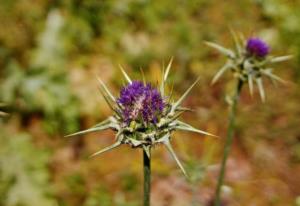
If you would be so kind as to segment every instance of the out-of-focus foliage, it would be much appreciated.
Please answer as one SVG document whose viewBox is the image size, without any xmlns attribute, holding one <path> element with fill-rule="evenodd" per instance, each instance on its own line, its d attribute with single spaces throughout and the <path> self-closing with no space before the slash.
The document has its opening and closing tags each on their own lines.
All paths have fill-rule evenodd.
<svg viewBox="0 0 300 206">
<path fill-rule="evenodd" d="M 129 202 L 125 199 L 123 194 L 118 194 L 113 197 L 112 198 L 111 194 L 103 189 L 96 189 L 96 190 L 92 192 L 88 198 L 86 200 L 84 204 L 84 206 L 98 206 L 100 202 L 103 206 L 111 206 L 115 205 L 122 206 L 136 206 L 140 205 L 136 202 L 138 201 L 131 201 Z"/>
<path fill-rule="evenodd" d="M 262 105 L 258 98 L 251 98 L 247 90 L 243 90 L 239 112 L 237 137 L 228 167 L 225 201 L 230 205 L 255 205 L 259 206 L 274 205 L 278 206 L 298 204 L 300 188 L 300 95 L 299 91 L 300 65 L 300 2 L 287 0 L 247 0 L 243 1 L 167 0 L 156 1 L 142 0 L 34 0 L 0 0 L 0 99 L 6 106 L 0 110 L 10 114 L 0 118 L 0 179 L 0 205 L 14 206 L 21 205 L 40 206 L 47 205 L 76 206 L 111 205 L 132 206 L 141 205 L 142 181 L 141 152 L 126 147 L 98 158 L 87 159 L 88 155 L 113 142 L 113 135 L 109 132 L 88 135 L 72 139 L 62 138 L 66 134 L 90 127 L 111 113 L 98 93 L 96 76 L 100 76 L 113 90 L 116 95 L 123 82 L 117 65 L 122 64 L 134 79 L 140 77 L 140 67 L 145 71 L 146 79 L 156 84 L 159 78 L 161 66 L 174 56 L 173 72 L 170 77 L 170 90 L 174 86 L 174 95 L 180 94 L 200 75 L 202 79 L 185 103 L 195 111 L 183 117 L 193 125 L 220 136 L 219 140 L 179 132 L 172 140 L 180 157 L 185 163 L 192 178 L 190 182 L 184 180 L 171 158 L 158 146 L 153 152 L 153 172 L 152 203 L 157 206 L 164 205 L 176 206 L 195 205 L 208 205 L 213 195 L 227 121 L 227 107 L 224 96 L 233 86 L 225 76 L 217 85 L 210 86 L 211 78 L 224 62 L 223 58 L 203 44 L 204 40 L 218 42 L 227 47 L 232 46 L 229 28 L 242 32 L 248 36 L 258 35 L 271 45 L 273 55 L 295 54 L 294 60 L 276 66 L 274 72 L 291 83 L 274 86 L 266 81 L 267 101 Z"/>
<path fill-rule="evenodd" d="M 59 129 L 63 131 L 71 131 L 77 128 L 77 122 L 79 114 L 78 110 L 78 106 L 75 96 L 70 93 L 67 83 L 66 72 L 66 55 L 68 51 L 68 45 L 69 37 L 64 34 L 65 24 L 63 17 L 55 10 L 48 15 L 44 30 L 37 38 L 37 46 L 27 54 L 32 56 L 28 62 L 27 68 L 22 68 L 22 66 L 16 59 L 12 58 L 7 61 L 7 65 L 3 75 L 9 78 L 4 78 L 1 88 L 1 96 L 4 101 L 15 109 L 25 113 L 40 112 L 45 116 L 45 121 L 48 131 L 53 131 Z"/>
<path fill-rule="evenodd" d="M 48 152 L 36 149 L 31 142 L 31 138 L 29 134 L 24 133 L 20 133 L 16 135 L 10 135 L 2 126 L 0 137 L 0 205 L 14 206 L 19 205 L 29 206 L 33 205 L 50 206 L 57 205 L 55 200 L 50 192 L 49 177 L 49 171 L 47 165 L 49 157 Z"/>
<path fill-rule="evenodd" d="M 300 29 L 299 25 L 300 17 L 300 11 L 299 2 L 295 1 L 290 1 L 268 0 L 256 0 L 261 7 L 263 16 L 271 23 L 275 24 L 279 30 L 286 44 L 289 44 L 290 49 L 295 55 L 295 59 L 299 65 L 300 59 Z M 300 73 L 298 68 L 295 72 L 297 75 L 299 81 Z"/>
</svg>

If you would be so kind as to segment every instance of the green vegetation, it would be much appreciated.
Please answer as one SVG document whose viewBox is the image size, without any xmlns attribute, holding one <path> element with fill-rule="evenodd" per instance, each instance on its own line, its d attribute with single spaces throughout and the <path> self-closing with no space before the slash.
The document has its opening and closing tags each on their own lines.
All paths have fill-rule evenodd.
<svg viewBox="0 0 300 206">
<path fill-rule="evenodd" d="M 208 205 L 213 197 L 226 130 L 228 107 L 224 95 L 236 85 L 227 85 L 226 76 L 214 85 L 210 85 L 213 76 L 224 63 L 224 58 L 204 45 L 204 40 L 222 43 L 229 47 L 233 45 L 229 28 L 242 32 L 248 36 L 259 35 L 271 45 L 272 53 L 278 55 L 294 54 L 295 58 L 276 67 L 274 72 L 290 83 L 274 86 L 269 81 L 264 84 L 268 93 L 265 104 L 261 104 L 257 89 L 252 99 L 247 89 L 243 90 L 240 101 L 239 116 L 236 120 L 237 128 L 232 152 L 229 158 L 223 199 L 230 205 L 249 205 L 266 206 L 299 205 L 300 181 L 300 92 L 300 25 L 300 1 L 278 0 L 213 1 L 195 0 L 186 1 L 172 0 L 153 1 L 141 0 L 68 0 L 56 1 L 0 0 L 0 110 L 10 114 L 0 117 L 0 205 L 9 206 L 137 206 L 142 204 L 142 166 L 141 151 L 122 146 L 120 150 L 90 159 L 88 155 L 113 143 L 113 136 L 111 132 L 95 133 L 71 139 L 62 137 L 67 134 L 88 128 L 112 113 L 98 93 L 96 75 L 112 88 L 115 95 L 123 84 L 118 67 L 119 63 L 135 77 L 139 77 L 142 67 L 148 81 L 155 83 L 160 79 L 160 69 L 173 55 L 174 61 L 170 79 L 174 84 L 174 95 L 179 96 L 193 81 L 196 74 L 201 76 L 200 82 L 194 89 L 185 104 L 195 110 L 182 118 L 194 126 L 220 136 L 220 139 L 212 139 L 188 133 L 177 133 L 173 141 L 176 151 L 185 164 L 188 173 L 193 177 L 191 182 L 185 181 L 175 164 L 160 146 L 153 149 L 152 174 L 152 204 L 156 206 L 165 205 L 175 206 Z"/>
</svg>

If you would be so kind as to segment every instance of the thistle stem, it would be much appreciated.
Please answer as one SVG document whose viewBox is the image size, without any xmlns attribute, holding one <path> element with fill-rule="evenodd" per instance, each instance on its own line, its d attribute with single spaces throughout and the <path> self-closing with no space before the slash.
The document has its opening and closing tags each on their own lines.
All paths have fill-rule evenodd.
<svg viewBox="0 0 300 206">
<path fill-rule="evenodd" d="M 220 206 L 221 204 L 221 189 L 223 184 L 225 173 L 227 159 L 229 155 L 232 146 L 234 134 L 235 126 L 235 121 L 236 115 L 237 105 L 242 87 L 243 85 L 243 81 L 239 79 L 237 85 L 236 89 L 230 109 L 229 122 L 225 143 L 223 155 L 223 159 L 222 160 L 220 173 L 218 179 L 216 193 L 215 197 L 214 206 Z"/>
<path fill-rule="evenodd" d="M 143 150 L 143 160 L 144 178 L 144 206 L 150 206 L 150 198 L 151 180 L 151 151 L 149 148 L 150 159 L 148 156 L 146 152 L 146 151 Z"/>
</svg>

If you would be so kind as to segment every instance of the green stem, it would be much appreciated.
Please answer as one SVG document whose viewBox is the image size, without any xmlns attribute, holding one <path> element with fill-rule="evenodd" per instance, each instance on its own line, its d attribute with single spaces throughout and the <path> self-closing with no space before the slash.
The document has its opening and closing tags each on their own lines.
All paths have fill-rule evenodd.
<svg viewBox="0 0 300 206">
<path fill-rule="evenodd" d="M 235 126 L 236 110 L 241 90 L 243 85 L 243 81 L 239 80 L 237 84 L 236 91 L 234 95 L 232 105 L 231 103 L 231 108 L 229 118 L 229 123 L 225 143 L 223 156 L 220 173 L 218 179 L 216 193 L 214 204 L 214 206 L 220 206 L 221 204 L 221 189 L 223 184 L 227 159 L 230 152 L 233 141 L 234 132 Z"/>
<path fill-rule="evenodd" d="M 150 159 L 147 154 L 143 149 L 143 158 L 144 176 L 144 206 L 150 206 L 150 198 L 151 180 L 151 156 L 150 157 Z M 149 153 L 151 155 L 151 152 L 150 150 Z"/>
</svg>

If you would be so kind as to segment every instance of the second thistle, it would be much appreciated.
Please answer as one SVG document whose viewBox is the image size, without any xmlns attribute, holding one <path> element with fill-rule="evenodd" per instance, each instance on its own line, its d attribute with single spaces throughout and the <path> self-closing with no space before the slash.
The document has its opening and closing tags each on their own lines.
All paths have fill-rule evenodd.
<svg viewBox="0 0 300 206">
<path fill-rule="evenodd" d="M 268 45 L 264 41 L 259 38 L 250 38 L 246 40 L 242 34 L 238 35 L 234 32 L 232 32 L 233 37 L 235 44 L 235 49 L 230 49 L 226 48 L 218 44 L 210 42 L 206 42 L 207 45 L 217 50 L 223 54 L 226 55 L 227 59 L 226 63 L 224 65 L 213 78 L 212 83 L 215 83 L 227 70 L 231 70 L 235 76 L 243 82 L 248 82 L 248 84 L 251 95 L 253 94 L 253 86 L 255 82 L 257 84 L 262 101 L 265 101 L 265 94 L 263 85 L 263 81 L 262 77 L 264 76 L 268 78 L 273 81 L 285 82 L 281 78 L 274 74 L 273 71 L 272 64 L 280 62 L 285 61 L 291 58 L 291 55 L 276 57 L 269 55 L 270 49 Z"/>
</svg>

